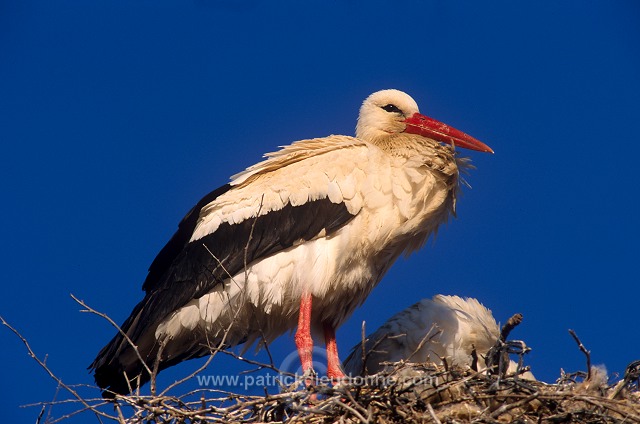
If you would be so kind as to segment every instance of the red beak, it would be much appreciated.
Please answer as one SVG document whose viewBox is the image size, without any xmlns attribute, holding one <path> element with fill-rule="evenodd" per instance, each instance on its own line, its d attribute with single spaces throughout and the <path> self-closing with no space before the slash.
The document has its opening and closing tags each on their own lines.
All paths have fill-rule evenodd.
<svg viewBox="0 0 640 424">
<path fill-rule="evenodd" d="M 416 113 L 405 120 L 406 126 L 405 132 L 413 134 L 416 134 L 458 147 L 490 153 L 495 153 L 490 147 L 465 133 L 462 132 L 441 122 L 418 113 Z"/>
</svg>

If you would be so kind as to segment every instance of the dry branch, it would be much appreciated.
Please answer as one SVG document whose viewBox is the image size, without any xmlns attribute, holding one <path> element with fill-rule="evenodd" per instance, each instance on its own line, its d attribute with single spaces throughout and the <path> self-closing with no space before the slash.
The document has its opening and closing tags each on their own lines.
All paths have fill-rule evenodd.
<svg viewBox="0 0 640 424">
<path fill-rule="evenodd" d="M 578 337 L 574 330 L 570 329 L 568 331 L 570 334 L 574 339 L 578 345 L 579 349 L 585 354 L 587 366 L 587 380 L 591 380 L 591 362 L 590 351 L 587 350 Z"/>
</svg>

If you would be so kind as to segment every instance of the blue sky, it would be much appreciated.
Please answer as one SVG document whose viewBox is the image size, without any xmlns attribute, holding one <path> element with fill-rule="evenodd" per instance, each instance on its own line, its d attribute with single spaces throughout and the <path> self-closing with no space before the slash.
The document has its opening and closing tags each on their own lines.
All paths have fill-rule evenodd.
<svg viewBox="0 0 640 424">
<path fill-rule="evenodd" d="M 469 153 L 477 167 L 468 178 L 470 185 L 458 203 L 458 217 L 440 231 L 435 242 L 396 264 L 366 302 L 337 333 L 342 357 L 359 338 L 362 320 L 373 330 L 398 310 L 439 293 L 478 297 L 502 322 L 518 311 L 526 318 L 513 334 L 534 348 L 527 359 L 537 377 L 552 382 L 561 371 L 584 369 L 585 360 L 566 330 L 573 328 L 592 352 L 593 363 L 604 363 L 611 372 L 623 372 L 627 363 L 640 358 L 640 342 L 637 336 L 639 227 L 637 160 L 640 152 L 637 126 L 640 121 L 640 5 L 634 1 L 498 2 L 315 2 L 214 1 L 196 0 L 186 2 L 146 1 L 129 2 L 5 1 L 0 7 L 0 173 L 3 291 L 0 314 L 21 331 L 50 366 L 68 384 L 93 383 L 85 368 L 115 331 L 100 318 L 81 313 L 68 294 L 72 293 L 121 323 L 142 296 L 141 285 L 151 260 L 173 233 L 180 219 L 199 198 L 276 147 L 303 138 L 353 133 L 360 103 L 371 92 L 390 87 L 411 93 L 426 114 L 454 126 L 491 145 L 496 155 Z M 27 356 L 21 342 L 5 329 L 0 330 L 1 397 L 11 420 L 34 420 L 39 409 L 17 409 L 17 405 L 53 399 L 56 384 Z M 292 338 L 285 335 L 272 346 L 274 362 L 279 363 L 295 349 Z M 238 364 L 229 358 L 215 358 L 208 373 L 237 372 Z M 181 377 L 198 363 L 168 369 L 164 382 Z"/>
</svg>

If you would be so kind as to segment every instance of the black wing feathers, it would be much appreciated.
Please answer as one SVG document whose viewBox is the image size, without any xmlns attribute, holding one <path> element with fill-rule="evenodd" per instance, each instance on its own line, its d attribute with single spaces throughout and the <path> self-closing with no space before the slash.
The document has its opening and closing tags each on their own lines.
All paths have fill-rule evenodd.
<svg viewBox="0 0 640 424">
<path fill-rule="evenodd" d="M 220 282 L 240 272 L 245 265 L 291 247 L 297 242 L 310 240 L 315 237 L 324 229 L 326 234 L 330 234 L 354 217 L 347 210 L 345 205 L 332 203 L 329 199 L 322 199 L 297 206 L 286 205 L 283 209 L 270 212 L 260 217 L 249 219 L 237 224 L 222 223 L 215 232 L 193 242 L 189 243 L 171 267 L 165 283 L 172 285 L 176 282 L 191 282 L 195 290 L 192 297 L 198 297 L 210 291 L 213 283 Z"/>
<path fill-rule="evenodd" d="M 178 225 L 178 229 L 169 241 L 160 251 L 149 267 L 149 272 L 142 286 L 143 290 L 148 291 L 153 290 L 169 267 L 188 243 L 196 227 L 201 209 L 214 200 L 231 189 L 231 184 L 226 184 L 213 191 L 205 196 L 189 211 Z"/>
</svg>

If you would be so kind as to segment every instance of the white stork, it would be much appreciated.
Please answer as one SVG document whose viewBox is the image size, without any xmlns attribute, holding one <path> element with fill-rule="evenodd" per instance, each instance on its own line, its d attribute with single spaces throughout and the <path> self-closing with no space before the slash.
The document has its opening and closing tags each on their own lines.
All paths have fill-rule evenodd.
<svg viewBox="0 0 640 424">
<path fill-rule="evenodd" d="M 212 349 L 259 341 L 268 343 L 297 325 L 295 340 L 304 372 L 312 372 L 312 336 L 323 335 L 326 343 L 329 378 L 342 377 L 334 330 L 360 305 L 400 254 L 417 249 L 454 211 L 460 162 L 452 146 L 492 153 L 489 147 L 466 134 L 420 114 L 415 100 L 399 90 L 383 90 L 370 95 L 361 106 L 355 137 L 337 135 L 298 141 L 266 155 L 267 159 L 232 177 L 231 182 L 206 195 L 182 220 L 176 233 L 154 259 L 143 287 L 145 296 L 121 327 L 151 370 L 157 357 L 160 370 L 188 359 L 208 355 Z M 125 394 L 151 378 L 129 342 L 119 333 L 102 349 L 90 367 L 104 395 Z"/>
<path fill-rule="evenodd" d="M 451 365 L 465 368 L 471 366 L 473 350 L 481 360 L 495 344 L 500 335 L 500 329 L 491 311 L 474 298 L 461 298 L 457 296 L 436 295 L 433 299 L 425 299 L 394 315 L 372 334 L 367 336 L 364 347 L 366 353 L 363 358 L 362 343 L 356 344 L 342 366 L 348 375 L 354 376 L 375 374 L 385 369 L 385 362 L 397 362 L 401 360 L 409 360 L 416 363 L 427 362 L 442 364 L 444 358 Z M 517 364 L 511 360 L 507 372 L 512 373 L 516 372 Z M 536 380 L 531 372 L 525 372 L 520 376 L 525 379 Z"/>
</svg>

